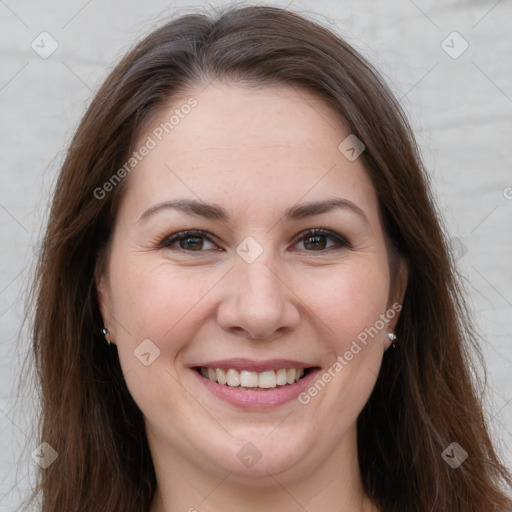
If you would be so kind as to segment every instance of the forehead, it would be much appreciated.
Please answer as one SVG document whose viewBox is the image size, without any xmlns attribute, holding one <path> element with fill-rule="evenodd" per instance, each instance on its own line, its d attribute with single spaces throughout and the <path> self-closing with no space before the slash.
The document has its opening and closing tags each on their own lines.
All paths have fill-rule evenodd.
<svg viewBox="0 0 512 512">
<path fill-rule="evenodd" d="M 337 195 L 358 201 L 363 208 L 375 209 L 376 196 L 360 158 L 350 162 L 337 148 L 349 134 L 341 118 L 325 100 L 309 92 L 286 85 L 254 88 L 235 84 L 228 85 L 215 82 L 208 85 L 197 85 L 173 100 L 150 121 L 135 146 L 136 150 L 146 144 L 152 146 L 128 178 L 129 184 L 127 194 L 131 199 L 132 210 L 141 210 L 151 203 L 167 200 L 174 195 L 197 198 L 218 203 L 229 201 L 233 206 L 247 210 L 250 201 L 260 201 L 262 205 L 276 205 L 299 201 L 303 197 L 312 200 Z"/>
</svg>

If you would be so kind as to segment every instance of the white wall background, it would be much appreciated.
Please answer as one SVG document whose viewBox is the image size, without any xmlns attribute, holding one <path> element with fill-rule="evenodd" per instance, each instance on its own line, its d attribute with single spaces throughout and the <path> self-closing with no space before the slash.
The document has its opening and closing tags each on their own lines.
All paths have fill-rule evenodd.
<svg viewBox="0 0 512 512">
<path fill-rule="evenodd" d="M 263 2 L 321 15 L 319 19 L 330 25 L 379 67 L 409 113 L 423 151 L 450 236 L 456 239 L 453 244 L 479 329 L 484 339 L 483 347 L 488 369 L 488 415 L 492 419 L 493 433 L 508 466 L 512 467 L 512 187 L 512 0 L 398 0 L 393 2 L 288 0 Z M 167 16 L 196 6 L 207 7 L 206 2 L 111 0 L 74 0 L 68 1 L 0 0 L 0 42 L 1 48 L 0 97 L 0 512 L 13 511 L 29 485 L 35 462 L 29 457 L 36 444 L 31 432 L 34 422 L 29 404 L 23 409 L 14 402 L 20 393 L 17 381 L 29 342 L 26 332 L 19 335 L 24 311 L 24 295 L 47 210 L 49 194 L 67 143 L 90 98 L 109 70 L 130 45 Z M 35 39 L 39 53 L 51 49 L 51 44 L 59 44 L 55 52 L 44 60 L 30 46 Z M 453 56 L 449 56 L 441 44 L 454 30 L 464 39 L 451 35 L 443 45 Z M 39 33 L 47 31 L 56 43 Z"/>
</svg>

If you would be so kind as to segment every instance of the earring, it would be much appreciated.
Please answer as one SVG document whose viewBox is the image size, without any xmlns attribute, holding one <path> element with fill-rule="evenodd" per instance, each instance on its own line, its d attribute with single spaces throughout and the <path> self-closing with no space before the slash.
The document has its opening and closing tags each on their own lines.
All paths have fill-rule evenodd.
<svg viewBox="0 0 512 512">
<path fill-rule="evenodd" d="M 111 343 L 110 339 L 110 335 L 109 330 L 104 327 L 102 330 L 102 333 L 104 337 L 108 343 L 109 347 Z"/>
<path fill-rule="evenodd" d="M 388 332 L 388 337 L 392 342 L 392 347 L 395 348 L 395 341 L 397 338 L 397 337 L 394 333 L 390 332 L 389 334 Z"/>
</svg>

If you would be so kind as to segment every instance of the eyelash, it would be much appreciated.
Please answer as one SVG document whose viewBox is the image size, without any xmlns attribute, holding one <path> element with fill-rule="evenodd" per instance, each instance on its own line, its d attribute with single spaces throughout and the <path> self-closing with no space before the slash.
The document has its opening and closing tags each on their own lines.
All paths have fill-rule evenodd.
<svg viewBox="0 0 512 512">
<path fill-rule="evenodd" d="M 328 248 L 319 250 L 317 251 L 304 249 L 308 252 L 318 252 L 323 253 L 335 249 L 348 248 L 352 248 L 351 244 L 344 238 L 331 231 L 324 228 L 314 228 L 302 232 L 300 237 L 294 240 L 294 245 L 310 237 L 321 236 L 329 237 L 335 240 L 337 246 L 332 246 Z M 181 248 L 171 248 L 172 244 L 186 238 L 204 238 L 213 243 L 212 237 L 207 232 L 200 230 L 188 230 L 176 233 L 163 239 L 158 246 L 159 249 L 167 248 L 167 249 L 183 251 L 189 253 L 199 253 L 206 252 L 203 250 L 194 251 Z"/>
</svg>

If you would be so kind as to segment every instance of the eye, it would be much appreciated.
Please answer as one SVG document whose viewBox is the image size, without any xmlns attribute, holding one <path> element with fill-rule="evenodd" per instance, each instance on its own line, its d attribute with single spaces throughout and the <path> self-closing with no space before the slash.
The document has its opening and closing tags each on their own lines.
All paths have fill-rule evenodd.
<svg viewBox="0 0 512 512">
<path fill-rule="evenodd" d="M 323 228 L 315 228 L 302 233 L 300 237 L 297 241 L 297 243 L 302 242 L 307 251 L 312 252 L 318 252 L 344 247 L 351 247 L 350 243 L 342 237 L 330 231 Z M 327 241 L 329 238 L 335 242 L 331 246 L 327 246 Z"/>
<path fill-rule="evenodd" d="M 220 250 L 217 245 L 213 243 L 210 235 L 203 231 L 199 230 L 191 230 L 176 233 L 166 238 L 159 244 L 158 248 L 167 248 L 175 250 L 182 250 L 188 252 L 203 252 L 206 250 Z M 296 239 L 295 244 L 303 243 L 305 248 L 308 252 L 320 252 L 343 247 L 351 248 L 350 243 L 342 237 L 330 231 L 323 228 L 315 228 L 303 232 L 300 237 Z M 333 242 L 329 247 L 328 243 L 329 239 Z"/>
<path fill-rule="evenodd" d="M 190 231 L 185 231 L 174 234 L 166 238 L 159 244 L 159 248 L 164 248 L 181 249 L 190 252 L 202 252 L 205 248 L 205 244 L 209 244 L 213 247 L 206 247 L 206 249 L 215 249 L 215 246 L 208 235 L 204 232 L 199 230 L 192 230 Z M 178 247 L 172 247 L 177 243 L 178 243 Z"/>
</svg>

